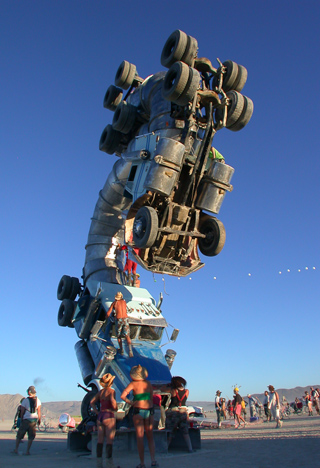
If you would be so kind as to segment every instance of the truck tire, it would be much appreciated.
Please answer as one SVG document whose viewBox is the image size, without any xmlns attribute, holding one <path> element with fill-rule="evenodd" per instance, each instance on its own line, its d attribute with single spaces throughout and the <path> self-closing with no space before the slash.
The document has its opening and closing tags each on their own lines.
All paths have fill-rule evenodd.
<svg viewBox="0 0 320 468">
<path fill-rule="evenodd" d="M 182 57 L 181 61 L 192 67 L 194 66 L 194 62 L 197 55 L 198 47 L 198 43 L 196 39 L 191 36 L 187 35 L 187 44 L 185 52 Z"/>
<path fill-rule="evenodd" d="M 58 285 L 57 292 L 57 296 L 58 300 L 69 299 L 72 290 L 73 284 L 72 278 L 71 277 L 67 275 L 63 275 Z"/>
<path fill-rule="evenodd" d="M 154 208 L 147 206 L 142 206 L 138 211 L 135 217 L 133 225 L 133 240 L 135 245 L 139 248 L 147 248 L 151 247 L 154 243 L 156 239 L 158 231 L 158 217 L 157 213 Z"/>
<path fill-rule="evenodd" d="M 112 124 L 111 126 L 110 124 L 106 126 L 101 135 L 99 143 L 99 149 L 104 152 L 108 154 L 112 154 L 120 150 L 119 144 L 122 136 L 120 132 L 117 131 L 112 128 Z"/>
<path fill-rule="evenodd" d="M 223 82 L 222 87 L 225 92 L 229 91 L 233 89 L 234 89 L 234 85 L 238 77 L 238 67 L 237 63 L 230 60 L 226 60 L 228 61 L 223 62 L 223 65 L 227 68 L 226 72 L 223 76 Z"/>
<path fill-rule="evenodd" d="M 106 92 L 103 103 L 104 108 L 114 111 L 120 103 L 122 99 L 123 95 L 122 89 L 113 85 L 110 85 Z"/>
<path fill-rule="evenodd" d="M 245 127 L 250 120 L 252 116 L 254 107 L 253 102 L 249 97 L 243 96 L 244 98 L 244 107 L 242 112 L 240 116 L 236 122 L 228 128 L 230 130 L 235 132 L 240 130 Z"/>
<path fill-rule="evenodd" d="M 181 96 L 185 89 L 187 85 L 189 78 L 189 66 L 180 61 L 173 64 L 166 74 L 163 83 L 162 94 L 165 99 L 169 101 L 175 101 Z"/>
<path fill-rule="evenodd" d="M 64 299 L 61 303 L 59 308 L 58 315 L 58 322 L 59 326 L 66 327 L 68 327 L 67 326 L 72 328 L 72 320 L 75 308 L 75 304 L 72 300 L 68 299 Z"/>
<path fill-rule="evenodd" d="M 248 74 L 247 70 L 244 66 L 240 65 L 238 65 L 238 75 L 233 86 L 233 89 L 236 91 L 241 92 L 243 88 L 246 83 Z"/>
<path fill-rule="evenodd" d="M 128 134 L 132 129 L 136 121 L 137 113 L 137 109 L 134 105 L 129 104 L 125 101 L 122 101 L 117 107 L 114 114 L 113 119 L 112 125 L 113 129 L 124 134 Z"/>
<path fill-rule="evenodd" d="M 164 67 L 169 68 L 176 62 L 181 60 L 186 51 L 187 46 L 188 42 L 188 38 L 187 34 L 180 30 L 175 30 L 169 37 L 166 42 L 163 48 L 161 56 L 161 63 Z"/>
<path fill-rule="evenodd" d="M 180 106 L 184 106 L 194 99 L 194 97 L 199 87 L 200 83 L 200 76 L 199 72 L 195 69 L 190 67 L 189 70 L 189 78 L 186 86 L 184 90 L 180 96 L 174 102 Z"/>
<path fill-rule="evenodd" d="M 199 238 L 198 243 L 199 248 L 201 253 L 206 256 L 215 256 L 219 254 L 222 250 L 224 246 L 226 237 L 225 229 L 223 223 L 216 218 L 209 216 L 205 216 L 201 219 L 199 231 L 207 236 L 204 238 Z"/>
<path fill-rule="evenodd" d="M 120 65 L 116 73 L 115 80 L 115 85 L 125 90 L 127 90 L 132 84 L 134 80 L 136 73 L 136 66 L 124 60 Z"/>
<path fill-rule="evenodd" d="M 94 387 L 91 391 L 87 392 L 84 397 L 81 404 L 81 415 L 83 420 L 87 419 L 88 418 L 92 420 L 96 420 L 97 416 L 96 415 L 91 408 L 90 402 L 95 395 L 97 394 L 98 390 Z M 100 403 L 98 402 L 97 406 L 99 407 Z"/>
<path fill-rule="evenodd" d="M 226 126 L 228 128 L 235 124 L 241 115 L 242 111 L 243 111 L 244 107 L 245 100 L 243 95 L 236 91 L 233 90 L 226 93 L 226 94 L 229 99 L 229 103 L 227 107 L 227 111 Z M 222 120 L 222 108 L 217 108 L 215 114 L 215 122 Z"/>
<path fill-rule="evenodd" d="M 78 278 L 74 277 L 71 278 L 72 282 L 72 287 L 71 292 L 69 298 L 70 299 L 73 301 L 75 300 L 76 296 L 80 293 L 81 289 L 81 285 Z"/>
</svg>

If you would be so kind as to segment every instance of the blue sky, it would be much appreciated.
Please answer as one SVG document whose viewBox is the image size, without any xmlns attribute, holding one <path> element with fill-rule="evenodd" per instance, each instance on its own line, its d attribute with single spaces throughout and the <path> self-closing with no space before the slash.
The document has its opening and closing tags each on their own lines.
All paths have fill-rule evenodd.
<svg viewBox="0 0 320 468">
<path fill-rule="evenodd" d="M 23 393 L 34 380 L 42 401 L 81 400 L 84 395 L 76 382 L 82 382 L 73 346 L 77 340 L 74 330 L 58 327 L 56 289 L 62 275 L 81 276 L 90 221 L 98 195 L 116 159 L 98 150 L 98 143 L 103 128 L 112 121 L 112 113 L 102 107 L 105 90 L 113 83 L 117 68 L 124 59 L 135 64 L 141 78 L 161 70 L 160 55 L 166 39 L 177 28 L 198 39 L 199 56 L 237 61 L 248 69 L 248 80 L 243 92 L 255 102 L 254 114 L 247 127 L 236 134 L 224 129 L 214 137 L 214 145 L 235 169 L 233 180 L 234 191 L 226 196 L 219 217 L 226 227 L 227 239 L 222 253 L 215 258 L 205 258 L 206 266 L 188 278 L 160 277 L 140 270 L 142 283 L 156 298 L 165 288 L 163 312 L 168 322 L 181 330 L 178 340 L 172 347 L 178 352 L 172 373 L 187 378 L 191 400 L 213 400 L 217 388 L 230 397 L 233 384 L 241 385 L 241 393 L 262 392 L 269 383 L 280 389 L 319 383 L 319 369 L 315 357 L 319 338 L 319 171 L 319 94 L 318 89 L 320 4 L 316 1 L 230 1 L 199 4 L 190 1 L 134 2 L 123 1 L 120 5 L 98 0 L 34 1 L 1 0 L 0 5 L 1 95 L 1 244 L 1 368 L 0 394 Z"/>
</svg>

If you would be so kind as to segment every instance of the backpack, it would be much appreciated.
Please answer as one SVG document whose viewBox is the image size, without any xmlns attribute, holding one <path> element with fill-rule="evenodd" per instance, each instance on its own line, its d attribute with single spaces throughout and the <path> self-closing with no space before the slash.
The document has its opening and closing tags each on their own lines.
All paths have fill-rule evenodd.
<svg viewBox="0 0 320 468">
<path fill-rule="evenodd" d="M 37 397 L 28 397 L 29 402 L 30 406 L 30 413 L 33 414 L 31 413 L 36 413 L 37 411 Z"/>
</svg>

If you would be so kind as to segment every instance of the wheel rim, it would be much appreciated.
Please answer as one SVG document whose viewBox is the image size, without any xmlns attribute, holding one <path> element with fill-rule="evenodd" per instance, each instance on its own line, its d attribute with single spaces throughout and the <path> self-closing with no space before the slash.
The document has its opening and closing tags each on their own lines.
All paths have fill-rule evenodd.
<svg viewBox="0 0 320 468">
<path fill-rule="evenodd" d="M 146 231 L 146 221 L 144 218 L 140 217 L 141 218 L 135 219 L 133 227 L 133 231 L 136 236 L 138 239 L 142 239 Z"/>
</svg>

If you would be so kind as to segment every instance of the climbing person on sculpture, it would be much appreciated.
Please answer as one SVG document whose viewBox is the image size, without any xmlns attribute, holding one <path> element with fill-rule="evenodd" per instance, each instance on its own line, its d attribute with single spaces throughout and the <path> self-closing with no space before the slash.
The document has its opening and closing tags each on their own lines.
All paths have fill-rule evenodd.
<svg viewBox="0 0 320 468">
<path fill-rule="evenodd" d="M 118 407 L 115 398 L 115 390 L 111 386 L 115 378 L 109 372 L 100 378 L 100 384 L 102 388 L 93 398 L 90 403 L 94 412 L 97 416 L 98 438 L 96 451 L 97 457 L 97 468 L 102 468 L 102 456 L 104 439 L 106 442 L 106 454 L 107 468 L 114 468 L 113 457 L 112 459 L 113 443 L 116 431 L 116 421 L 114 412 L 118 411 Z M 97 403 L 100 402 L 100 412 L 98 409 Z"/>
<path fill-rule="evenodd" d="M 119 351 L 122 356 L 124 353 L 122 343 L 122 335 L 124 335 L 127 341 L 129 350 L 129 357 L 133 357 L 132 346 L 130 336 L 130 328 L 128 320 L 126 303 L 121 292 L 117 292 L 115 296 L 115 301 L 111 305 L 106 314 L 106 318 L 109 318 L 112 312 L 114 312 L 115 318 L 115 322 L 117 339 L 119 344 Z"/>
<path fill-rule="evenodd" d="M 130 375 L 132 381 L 124 390 L 121 395 L 121 399 L 133 407 L 133 421 L 136 433 L 138 451 L 140 460 L 140 464 L 136 468 L 146 468 L 144 461 L 144 433 L 146 434 L 151 458 L 151 467 L 157 467 L 159 466 L 155 459 L 155 445 L 153 435 L 154 418 L 153 401 L 153 388 L 151 384 L 147 379 L 148 375 L 148 370 L 140 365 L 131 368 Z M 133 400 L 126 398 L 132 390 L 133 394 Z"/>
</svg>

